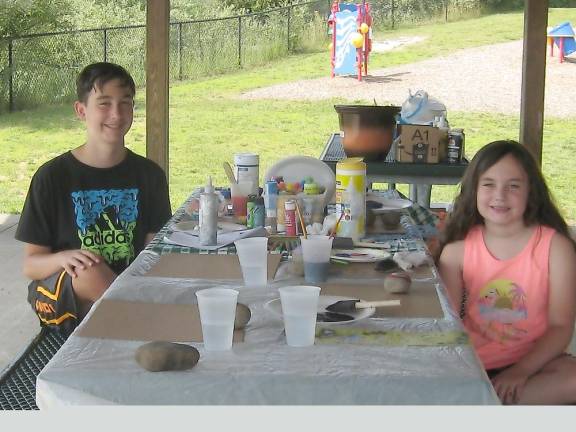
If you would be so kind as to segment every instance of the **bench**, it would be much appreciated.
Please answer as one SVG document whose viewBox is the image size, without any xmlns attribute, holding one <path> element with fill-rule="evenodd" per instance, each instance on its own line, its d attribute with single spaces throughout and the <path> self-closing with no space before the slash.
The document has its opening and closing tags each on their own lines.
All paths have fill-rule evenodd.
<svg viewBox="0 0 576 432">
<path fill-rule="evenodd" d="M 38 410 L 35 399 L 36 395 L 36 377 L 44 367 L 64 343 L 66 339 L 63 335 L 43 327 L 40 332 L 32 341 L 24 351 L 17 357 L 15 361 L 3 370 L 0 376 L 0 410 Z"/>
</svg>

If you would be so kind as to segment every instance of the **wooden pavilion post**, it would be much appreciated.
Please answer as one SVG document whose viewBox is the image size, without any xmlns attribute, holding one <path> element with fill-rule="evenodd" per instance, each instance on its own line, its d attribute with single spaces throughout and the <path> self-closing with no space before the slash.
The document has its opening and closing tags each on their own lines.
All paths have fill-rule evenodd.
<svg viewBox="0 0 576 432">
<path fill-rule="evenodd" d="M 524 35 L 521 94 L 520 129 L 520 142 L 530 150 L 541 165 L 542 159 L 542 150 L 545 88 L 546 60 L 548 9 L 548 0 L 525 0 L 524 23 Z"/>
<path fill-rule="evenodd" d="M 169 135 L 169 34 L 170 0 L 147 0 L 146 35 L 146 154 L 148 158 L 156 162 L 164 169 L 167 178 L 169 178 L 169 147 L 168 143 Z"/>
</svg>

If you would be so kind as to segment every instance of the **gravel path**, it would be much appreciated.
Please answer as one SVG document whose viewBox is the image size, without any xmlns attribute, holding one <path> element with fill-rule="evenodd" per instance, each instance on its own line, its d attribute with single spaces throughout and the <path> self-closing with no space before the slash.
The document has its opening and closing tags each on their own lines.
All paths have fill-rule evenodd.
<svg viewBox="0 0 576 432">
<path fill-rule="evenodd" d="M 339 97 L 352 101 L 357 100 L 373 101 L 374 97 L 379 104 L 392 104 L 401 105 L 408 95 L 408 90 L 424 89 L 433 97 L 443 102 L 449 111 L 482 112 L 494 112 L 508 114 L 518 114 L 520 109 L 523 41 L 509 42 L 458 51 L 449 55 L 401 66 L 369 71 L 369 76 L 359 83 L 355 77 L 323 78 L 293 82 L 258 89 L 242 94 L 241 99 L 267 99 L 318 100 Z M 576 54 L 569 57 L 560 65 L 556 47 L 555 57 L 547 57 L 545 109 L 545 115 L 556 117 L 576 117 Z"/>
</svg>

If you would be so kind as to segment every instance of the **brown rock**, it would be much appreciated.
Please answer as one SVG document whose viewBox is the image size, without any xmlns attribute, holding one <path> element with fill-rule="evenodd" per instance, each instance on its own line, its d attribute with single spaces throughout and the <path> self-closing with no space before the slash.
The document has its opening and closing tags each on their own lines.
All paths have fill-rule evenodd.
<svg viewBox="0 0 576 432">
<path fill-rule="evenodd" d="M 200 356 L 199 352 L 195 347 L 183 344 L 159 341 L 154 341 L 141 346 L 136 350 L 135 358 L 138 364 L 145 369 L 152 372 L 190 369 L 196 365 Z"/>
</svg>

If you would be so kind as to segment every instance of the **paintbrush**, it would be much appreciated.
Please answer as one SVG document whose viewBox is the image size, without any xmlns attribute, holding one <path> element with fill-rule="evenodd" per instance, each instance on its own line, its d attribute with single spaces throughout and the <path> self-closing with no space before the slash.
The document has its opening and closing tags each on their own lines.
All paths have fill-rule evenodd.
<svg viewBox="0 0 576 432">
<path fill-rule="evenodd" d="M 326 307 L 326 310 L 333 312 L 344 313 L 354 312 L 355 310 L 360 309 L 373 307 L 394 306 L 400 306 L 401 303 L 400 300 L 392 300 L 374 301 L 370 302 L 354 299 L 350 300 L 344 300 L 336 302 Z"/>
<path fill-rule="evenodd" d="M 330 235 L 331 238 L 333 238 L 336 236 L 337 230 L 342 219 L 344 215 L 344 212 L 342 211 L 340 216 L 336 223 L 332 232 Z"/>
<path fill-rule="evenodd" d="M 231 184 L 237 183 L 232 169 L 229 163 L 225 161 L 224 163 L 223 161 L 223 167 L 225 171 L 226 175 L 228 179 Z"/>
<path fill-rule="evenodd" d="M 300 224 L 301 224 L 302 232 L 303 235 L 306 240 L 307 238 L 307 234 L 306 227 L 303 220 L 297 200 L 295 200 L 296 208 L 296 212 L 298 216 Z"/>
</svg>

